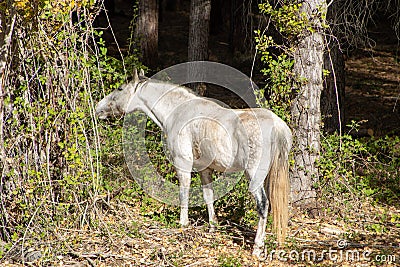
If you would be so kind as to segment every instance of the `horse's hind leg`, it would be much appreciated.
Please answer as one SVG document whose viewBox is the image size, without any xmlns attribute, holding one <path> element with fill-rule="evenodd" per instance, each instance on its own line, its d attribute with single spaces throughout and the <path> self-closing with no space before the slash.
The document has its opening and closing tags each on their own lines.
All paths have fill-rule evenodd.
<svg viewBox="0 0 400 267">
<path fill-rule="evenodd" d="M 191 173 L 186 171 L 178 170 L 177 171 L 177 175 L 179 180 L 180 188 L 179 196 L 180 202 L 180 209 L 181 207 L 180 216 L 180 223 L 182 226 L 186 226 L 189 224 L 188 215 L 189 194 L 189 192 L 191 181 Z"/>
<path fill-rule="evenodd" d="M 217 225 L 217 218 L 215 214 L 214 205 L 213 207 L 214 198 L 214 194 L 212 184 L 212 174 L 213 170 L 208 168 L 200 172 L 201 179 L 202 183 L 203 195 L 205 201 L 207 205 L 208 213 L 209 216 L 210 230 L 214 230 L 216 225 Z"/>
<path fill-rule="evenodd" d="M 253 192 L 252 193 L 255 199 L 259 219 L 255 240 L 255 247 L 254 245 L 253 255 L 260 257 L 263 252 L 264 248 L 265 233 L 268 213 L 269 203 L 269 201 L 265 191 L 264 186 L 261 186 Z"/>
</svg>

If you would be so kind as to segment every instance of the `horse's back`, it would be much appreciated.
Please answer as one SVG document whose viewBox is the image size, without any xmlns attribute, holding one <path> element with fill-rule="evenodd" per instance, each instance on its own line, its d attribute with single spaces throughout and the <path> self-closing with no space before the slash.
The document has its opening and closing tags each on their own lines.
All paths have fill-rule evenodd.
<svg viewBox="0 0 400 267">
<path fill-rule="evenodd" d="M 240 122 L 244 124 L 248 125 L 250 131 L 253 127 L 259 127 L 264 134 L 268 133 L 273 130 L 282 134 L 291 142 L 292 137 L 290 128 L 288 126 L 284 121 L 269 109 L 259 108 L 251 108 L 247 109 L 240 109 L 236 111 L 239 115 L 237 116 L 240 118 Z"/>
</svg>

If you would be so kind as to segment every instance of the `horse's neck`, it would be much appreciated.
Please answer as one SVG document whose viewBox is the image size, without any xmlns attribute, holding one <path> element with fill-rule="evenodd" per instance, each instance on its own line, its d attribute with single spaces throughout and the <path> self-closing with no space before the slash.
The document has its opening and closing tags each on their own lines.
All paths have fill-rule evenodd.
<svg viewBox="0 0 400 267">
<path fill-rule="evenodd" d="M 197 97 L 197 96 L 191 93 L 186 89 L 177 85 L 165 83 L 155 82 L 150 81 L 141 88 L 140 93 L 140 98 L 144 106 L 145 106 L 143 110 L 154 122 L 164 130 L 166 120 L 171 113 L 175 110 L 177 106 L 184 102 Z"/>
</svg>

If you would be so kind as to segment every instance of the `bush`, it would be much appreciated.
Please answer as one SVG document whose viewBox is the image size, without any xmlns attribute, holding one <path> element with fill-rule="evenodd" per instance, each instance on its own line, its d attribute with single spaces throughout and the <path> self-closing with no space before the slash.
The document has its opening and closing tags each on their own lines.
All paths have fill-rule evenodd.
<svg viewBox="0 0 400 267">
<path fill-rule="evenodd" d="M 376 138 L 374 137 L 357 139 L 348 134 L 341 136 L 335 133 L 331 135 L 326 135 L 322 140 L 322 148 L 321 157 L 318 164 L 320 173 L 320 177 L 318 185 L 322 198 L 332 203 L 329 207 L 334 207 L 340 209 L 344 207 L 351 209 L 357 208 L 356 204 L 361 204 L 366 200 L 370 200 L 377 203 L 394 205 L 399 203 L 400 183 L 399 136 Z M 350 126 L 354 129 L 358 126 L 354 123 Z M 333 206 L 331 199 L 335 199 Z"/>
<path fill-rule="evenodd" d="M 107 55 L 107 49 L 101 33 L 93 27 L 94 20 L 99 11 L 99 6 L 92 1 L 21 1 L 9 1 L 0 7 L 2 14 L 7 14 L 6 18 L 15 20 L 15 27 L 9 29 L 12 33 L 12 53 L 6 62 L 6 68 L 3 87 L 7 89 L 4 98 L 4 105 L 0 106 L 3 125 L 0 129 L 4 144 L 1 151 L 1 194 L 2 198 L 0 228 L 1 239 L 11 243 L 26 242 L 23 246 L 28 247 L 37 240 L 54 239 L 53 227 L 83 227 L 97 224 L 96 208 L 103 198 L 115 189 L 116 183 L 108 173 L 112 172 L 108 165 L 115 159 L 120 166 L 122 162 L 118 155 L 123 155 L 120 145 L 121 130 L 112 126 L 99 127 L 94 112 L 94 108 L 99 99 L 110 89 L 115 88 L 126 79 L 125 73 L 139 64 L 137 57 L 133 56 L 125 60 L 129 63 L 129 69 L 125 69 L 122 62 Z M 11 22 L 7 20 L 1 23 Z"/>
</svg>

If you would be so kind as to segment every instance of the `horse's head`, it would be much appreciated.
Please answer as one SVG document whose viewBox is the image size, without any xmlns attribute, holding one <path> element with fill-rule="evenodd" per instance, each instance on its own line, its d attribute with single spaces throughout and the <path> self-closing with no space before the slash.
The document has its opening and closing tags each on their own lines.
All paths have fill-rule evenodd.
<svg viewBox="0 0 400 267">
<path fill-rule="evenodd" d="M 134 79 L 128 83 L 122 85 L 118 88 L 105 97 L 97 104 L 96 108 L 96 112 L 97 116 L 101 119 L 105 119 L 111 116 L 115 116 L 116 117 L 121 116 L 127 113 L 127 110 L 126 110 L 128 103 L 133 95 L 136 91 L 141 81 L 138 74 L 135 68 L 134 75 Z M 144 73 L 142 69 L 139 76 L 144 77 Z"/>
</svg>

